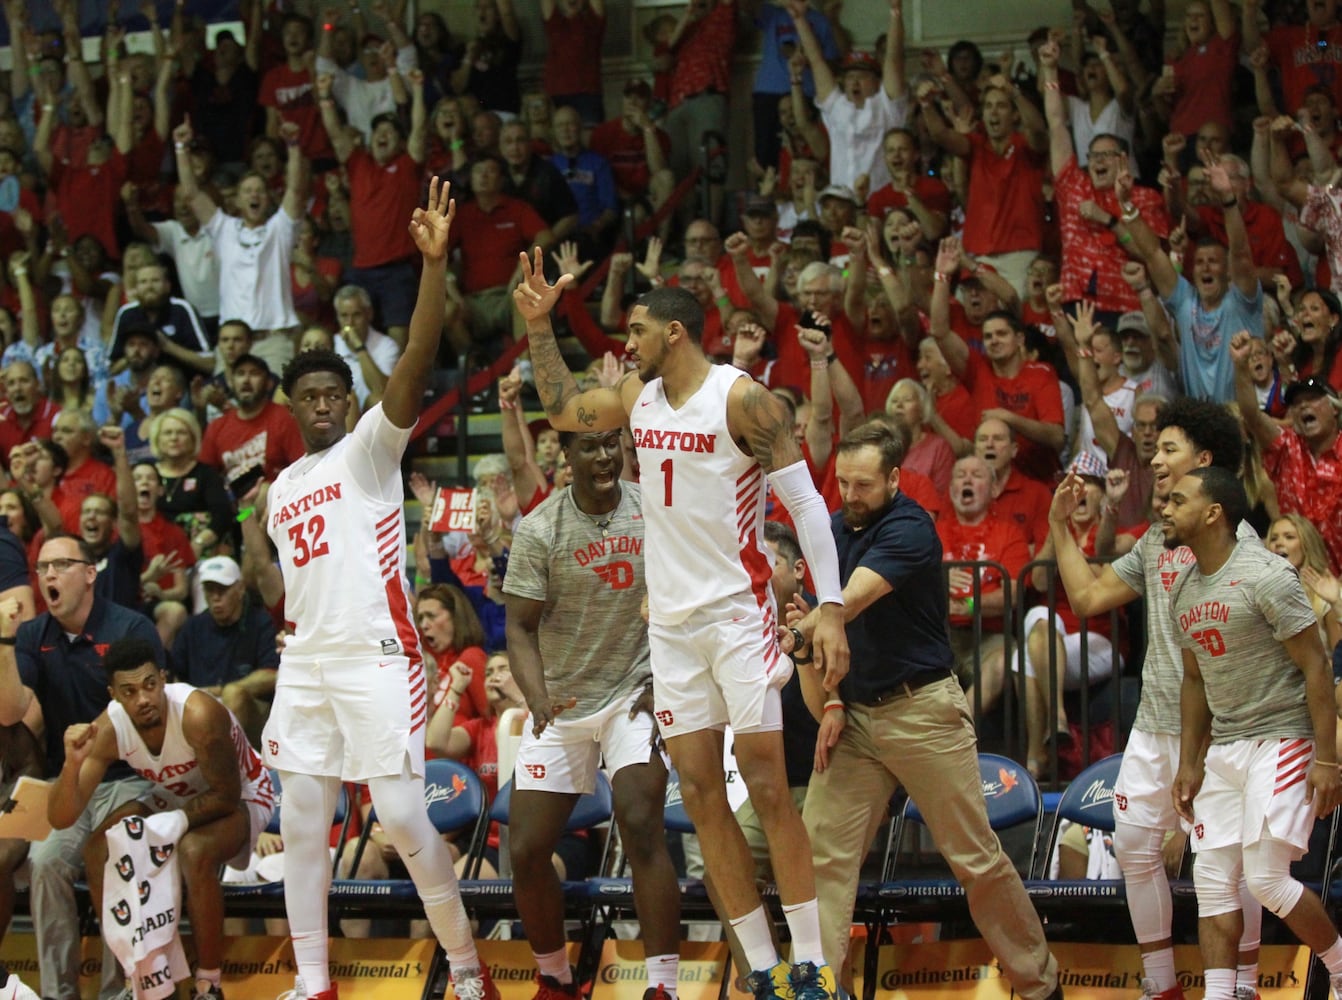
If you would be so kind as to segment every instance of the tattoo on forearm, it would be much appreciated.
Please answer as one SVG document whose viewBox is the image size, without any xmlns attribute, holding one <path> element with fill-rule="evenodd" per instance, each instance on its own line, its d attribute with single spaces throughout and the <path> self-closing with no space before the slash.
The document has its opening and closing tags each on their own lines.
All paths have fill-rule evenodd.
<svg viewBox="0 0 1342 1000">
<path fill-rule="evenodd" d="M 537 390 L 547 414 L 554 415 L 561 413 L 571 398 L 580 392 L 577 383 L 562 356 L 553 333 L 539 334 L 533 332 L 529 334 L 530 353 Z"/>
</svg>

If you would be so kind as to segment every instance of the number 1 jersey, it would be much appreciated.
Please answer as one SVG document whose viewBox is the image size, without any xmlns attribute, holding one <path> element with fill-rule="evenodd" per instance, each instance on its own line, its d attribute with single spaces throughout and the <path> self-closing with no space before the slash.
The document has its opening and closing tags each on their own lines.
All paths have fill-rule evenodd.
<svg viewBox="0 0 1342 1000">
<path fill-rule="evenodd" d="M 651 622 L 663 626 L 681 624 L 693 612 L 734 600 L 772 611 L 772 559 L 764 545 L 763 530 L 767 484 L 764 471 L 755 457 L 742 451 L 730 434 L 727 417 L 727 397 L 737 378 L 750 376 L 729 366 L 713 366 L 696 392 L 678 410 L 668 403 L 660 377 L 644 386 L 630 413 L 630 425 L 639 459 L 646 541 L 645 557 Z"/>
<path fill-rule="evenodd" d="M 267 530 L 276 547 L 285 585 L 286 623 L 293 634 L 286 644 L 285 657 L 386 657 L 400 654 L 419 659 L 418 637 L 413 625 L 405 574 L 405 537 L 400 462 L 411 431 L 391 424 L 378 404 L 362 416 L 354 430 L 323 452 L 304 456 L 281 472 L 270 489 L 267 504 Z"/>
</svg>

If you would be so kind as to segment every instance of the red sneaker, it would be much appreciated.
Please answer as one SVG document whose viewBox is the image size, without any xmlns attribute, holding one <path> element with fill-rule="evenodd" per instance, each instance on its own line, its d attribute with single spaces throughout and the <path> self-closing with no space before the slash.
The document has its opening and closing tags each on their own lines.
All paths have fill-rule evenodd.
<svg viewBox="0 0 1342 1000">
<path fill-rule="evenodd" d="M 671 1000 L 670 994 L 666 992 L 662 984 L 658 983 L 656 987 L 649 987 L 645 992 L 643 996 L 643 1000 Z"/>
<path fill-rule="evenodd" d="M 1182 988 L 1178 984 L 1164 991 L 1156 992 L 1153 983 L 1149 980 L 1143 980 L 1141 1000 L 1186 1000 Z"/>
<path fill-rule="evenodd" d="M 537 973 L 536 977 L 537 991 L 532 1000 L 579 1000 L 582 994 L 576 981 L 568 983 L 562 983 L 554 977 Z"/>
</svg>

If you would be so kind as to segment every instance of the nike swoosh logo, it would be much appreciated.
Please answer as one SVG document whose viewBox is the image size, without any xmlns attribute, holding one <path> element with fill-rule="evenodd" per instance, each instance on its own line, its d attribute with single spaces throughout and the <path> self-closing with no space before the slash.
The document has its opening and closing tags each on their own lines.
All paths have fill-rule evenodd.
<svg viewBox="0 0 1342 1000">
<path fill-rule="evenodd" d="M 651 405 L 651 401 L 645 401 L 640 403 L 640 407 L 645 407 L 649 405 Z"/>
<path fill-rule="evenodd" d="M 1237 585 L 1242 581 L 1242 577 L 1241 580 L 1233 580 L 1228 582 L 1228 585 L 1232 587 Z"/>
<path fill-rule="evenodd" d="M 40 646 L 40 652 L 44 653 L 51 652 L 55 650 L 55 646 L 47 646 L 43 645 L 45 646 Z"/>
<path fill-rule="evenodd" d="M 421 852 L 423 848 L 419 848 L 414 851 L 409 853 L 408 856 L 410 858 L 414 858 L 417 854 Z"/>
<path fill-rule="evenodd" d="M 379 662 L 379 668 L 385 668 L 391 665 L 390 663 L 386 662 Z"/>
</svg>

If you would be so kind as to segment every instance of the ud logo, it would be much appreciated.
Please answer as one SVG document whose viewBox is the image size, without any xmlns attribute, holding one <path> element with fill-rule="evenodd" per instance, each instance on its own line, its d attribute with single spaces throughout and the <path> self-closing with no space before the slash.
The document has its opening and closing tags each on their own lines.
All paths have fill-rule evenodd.
<svg viewBox="0 0 1342 1000">
<path fill-rule="evenodd" d="M 142 905 L 147 903 L 151 895 L 151 887 L 149 881 L 145 880 L 139 883 L 138 888 L 140 901 Z"/>
<path fill-rule="evenodd" d="M 125 900 L 120 900 L 110 908 L 110 911 L 119 925 L 126 926 L 130 923 L 131 913 L 129 905 Z"/>
<path fill-rule="evenodd" d="M 1121 811 L 1126 811 L 1128 801 L 1125 795 L 1114 793 L 1113 800 L 1120 812 Z"/>
<path fill-rule="evenodd" d="M 116 862 L 116 869 L 119 875 L 123 880 L 128 882 L 134 878 L 135 872 L 133 862 L 130 855 L 124 855 Z"/>
<path fill-rule="evenodd" d="M 1205 834 L 1204 825 L 1201 823 L 1197 823 L 1194 828 L 1194 832 L 1197 839 L 1200 840 L 1204 838 Z"/>
<path fill-rule="evenodd" d="M 522 764 L 523 768 L 533 780 L 544 780 L 547 774 L 547 770 L 544 764 L 535 763 L 533 764 Z"/>
<path fill-rule="evenodd" d="M 267 748 L 269 753 L 273 756 L 279 754 L 279 745 L 277 740 L 267 740 Z"/>
<path fill-rule="evenodd" d="M 150 850 L 151 859 L 156 867 L 160 867 L 166 862 L 173 852 L 174 845 L 170 844 L 160 845 L 151 845 Z"/>
<path fill-rule="evenodd" d="M 654 714 L 659 725 L 665 727 L 670 727 L 674 722 L 674 718 L 673 713 L 669 710 L 657 710 Z"/>
<path fill-rule="evenodd" d="M 144 823 L 142 818 L 137 816 L 127 818 L 123 821 L 127 832 L 130 837 L 137 840 L 142 839 L 144 832 Z"/>
</svg>

